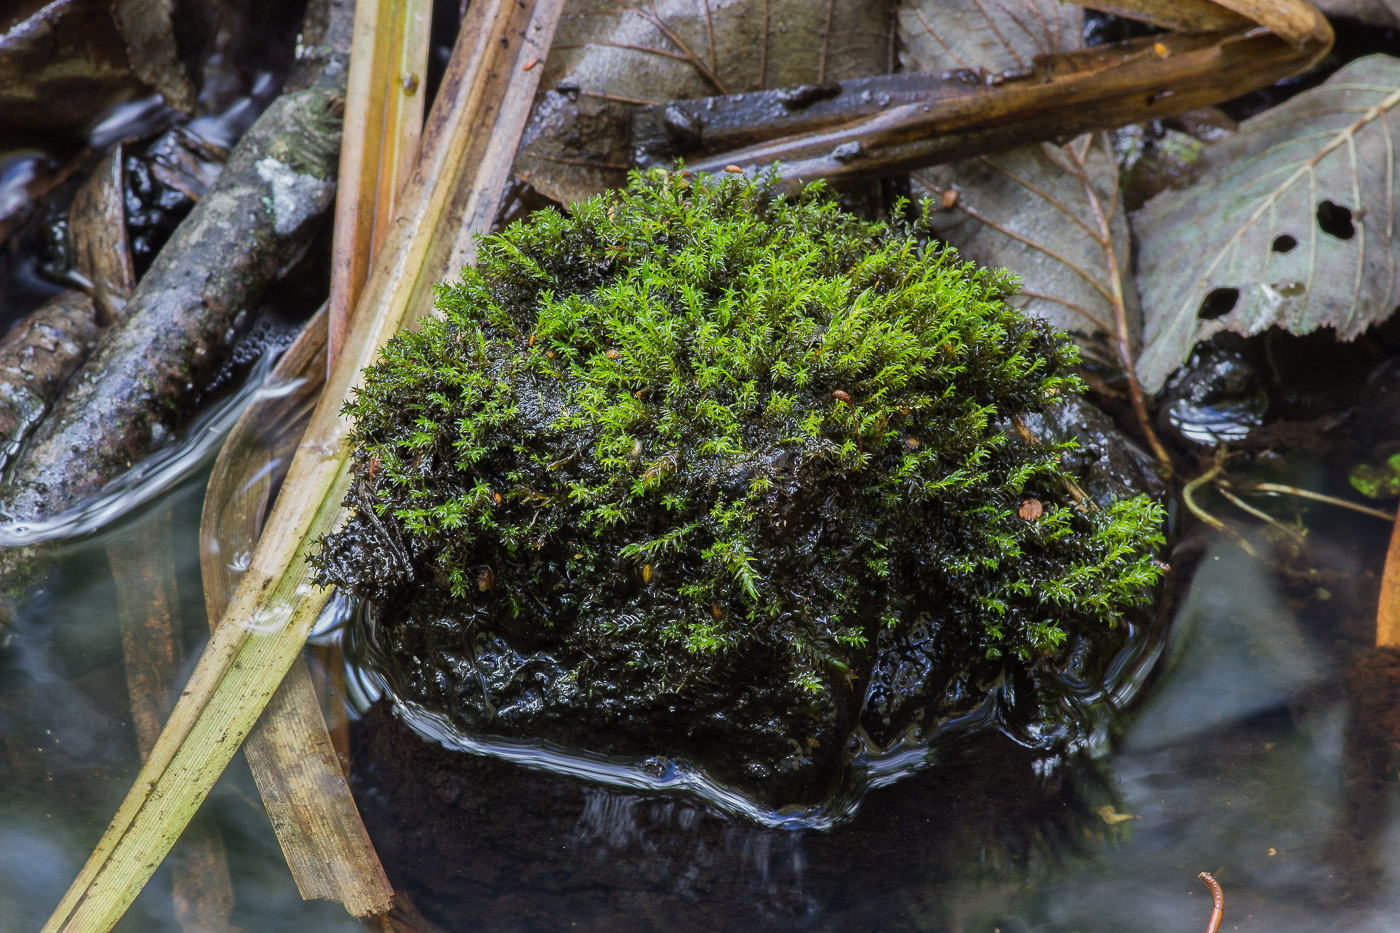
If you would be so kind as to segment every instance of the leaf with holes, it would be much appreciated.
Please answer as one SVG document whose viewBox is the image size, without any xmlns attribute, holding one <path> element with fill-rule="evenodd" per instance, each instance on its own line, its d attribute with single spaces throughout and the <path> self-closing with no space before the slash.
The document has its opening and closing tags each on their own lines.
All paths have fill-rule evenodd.
<svg viewBox="0 0 1400 933">
<path fill-rule="evenodd" d="M 892 0 L 857 2 L 830 0 L 571 0 L 548 58 L 514 172 L 549 197 L 567 204 L 624 184 L 630 157 L 629 112 L 634 105 L 884 74 L 892 69 Z"/>
<path fill-rule="evenodd" d="M 1276 325 L 1299 335 L 1327 325 L 1342 339 L 1351 339 L 1395 311 L 1400 301 L 1400 245 L 1395 184 L 1397 153 L 1394 124 L 1400 113 L 1400 59 L 1379 55 L 1354 61 L 1319 86 L 1243 123 L 1237 134 L 1203 149 L 1201 167 L 1189 188 L 1161 193 L 1132 219 L 1140 244 L 1139 273 L 1145 321 L 1144 346 L 1137 368 L 1145 388 L 1156 390 L 1200 341 L 1224 329 L 1251 336 Z"/>
</svg>

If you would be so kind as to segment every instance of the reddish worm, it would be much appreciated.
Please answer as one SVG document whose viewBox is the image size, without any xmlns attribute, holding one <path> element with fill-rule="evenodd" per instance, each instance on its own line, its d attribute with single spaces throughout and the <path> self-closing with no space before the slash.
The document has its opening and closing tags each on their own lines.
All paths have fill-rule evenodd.
<svg viewBox="0 0 1400 933">
<path fill-rule="evenodd" d="M 1222 889 L 1218 881 L 1208 872 L 1198 873 L 1198 878 L 1211 889 L 1213 900 L 1213 909 L 1208 926 L 1207 933 L 1217 933 L 1223 917 L 1224 898 Z"/>
</svg>

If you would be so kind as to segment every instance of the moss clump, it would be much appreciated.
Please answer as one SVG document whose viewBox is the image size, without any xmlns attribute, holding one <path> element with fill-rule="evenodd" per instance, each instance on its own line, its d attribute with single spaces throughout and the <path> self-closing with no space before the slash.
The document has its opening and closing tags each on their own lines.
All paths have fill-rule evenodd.
<svg viewBox="0 0 1400 933">
<path fill-rule="evenodd" d="M 348 528 L 330 538 L 318 560 L 323 578 L 387 605 L 424 586 L 456 608 L 463 645 L 479 631 L 507 632 L 532 644 L 569 642 L 581 691 L 605 679 L 597 659 L 621 662 L 636 679 L 627 693 L 677 697 L 699 690 L 741 694 L 754 676 L 781 677 L 797 696 L 846 692 L 872 663 L 874 639 L 930 617 L 971 656 L 1025 663 L 1052 654 L 1075 627 L 1113 625 L 1159 576 L 1148 554 L 1159 537 L 1160 509 L 1144 497 L 1085 511 L 1066 493 L 1057 445 L 1022 443 L 1007 426 L 1012 415 L 1043 410 L 1078 388 L 1073 344 L 1004 304 L 1016 280 L 922 246 L 915 237 L 846 215 L 812 188 L 796 202 L 773 200 L 744 180 L 703 182 L 655 172 L 565 215 L 546 210 L 481 243 L 477 268 L 438 292 L 439 317 L 392 342 L 346 411 L 355 421 L 357 479 Z"/>
</svg>

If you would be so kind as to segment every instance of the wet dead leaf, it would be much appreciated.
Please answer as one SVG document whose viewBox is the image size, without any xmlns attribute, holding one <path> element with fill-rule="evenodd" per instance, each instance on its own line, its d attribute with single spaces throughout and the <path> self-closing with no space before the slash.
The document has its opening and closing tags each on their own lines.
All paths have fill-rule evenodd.
<svg viewBox="0 0 1400 933">
<path fill-rule="evenodd" d="M 548 58 L 514 173 L 549 197 L 566 204 L 623 184 L 630 159 L 630 110 L 635 105 L 845 79 L 889 72 L 892 64 L 891 3 L 887 0 L 859 3 L 820 0 L 571 0 Z"/>
<path fill-rule="evenodd" d="M 106 0 L 58 0 L 46 4 L 30 0 L 0 13 L 0 22 L 5 24 L 0 35 L 0 129 L 12 134 L 11 140 L 48 132 L 80 132 L 103 110 L 142 91 L 144 85 L 129 68 L 126 51 Z"/>
<path fill-rule="evenodd" d="M 70 210 L 69 223 L 75 268 L 90 283 L 87 287 L 96 305 L 101 323 L 106 326 L 119 316 L 137 283 L 127 229 L 123 180 L 124 144 L 118 143 L 101 159 L 76 193 Z"/>
<path fill-rule="evenodd" d="M 1066 145 L 1036 144 L 920 171 L 913 176 L 945 209 L 931 215 L 932 232 L 980 264 L 1010 268 L 1022 277 L 1023 291 L 1012 302 L 1022 310 L 1074 335 L 1081 348 L 1101 359 L 1114 360 L 1115 302 L 1122 301 L 1133 340 L 1138 328 L 1136 291 L 1124 277 L 1128 255 L 1128 231 L 1118 192 L 1116 161 L 1101 137 L 1084 136 Z M 1025 68 L 1038 55 L 1081 48 L 1082 11 L 1056 0 L 1003 0 L 997 4 L 968 0 L 923 0 L 900 10 L 899 25 L 906 47 L 905 66 L 933 71 L 963 68 L 993 75 Z"/>
<path fill-rule="evenodd" d="M 1320 86 L 1242 124 L 1236 135 L 1202 149 L 1200 174 L 1189 188 L 1159 194 L 1133 220 L 1141 245 L 1138 265 L 1145 320 L 1144 347 L 1137 367 L 1145 389 L 1156 390 L 1198 342 L 1224 329 L 1250 336 L 1277 325 L 1299 335 L 1327 325 L 1348 340 L 1391 314 L 1400 302 L 1400 240 L 1397 236 L 1395 121 L 1400 100 L 1400 59 L 1377 55 L 1352 62 Z"/>
<path fill-rule="evenodd" d="M 1129 251 L 1127 223 L 1118 192 L 1116 162 L 1102 134 L 1082 137 L 1066 145 L 1036 144 L 915 172 L 915 181 L 943 203 L 953 202 L 951 209 L 930 214 L 930 226 L 935 235 L 956 247 L 961 255 L 982 264 L 1013 269 L 1022 279 L 1022 291 L 1010 300 L 1019 309 L 1071 334 L 1086 353 L 1104 362 L 1115 362 L 1115 307 L 1121 295 L 1132 341 L 1140 329 L 1136 289 L 1124 275 Z"/>
<path fill-rule="evenodd" d="M 124 42 L 132 69 L 144 82 L 160 93 L 168 105 L 184 114 L 193 114 L 196 97 L 195 89 L 178 54 L 172 17 L 173 0 L 114 0 L 112 9 Z"/>
<path fill-rule="evenodd" d="M 999 0 L 995 3 L 976 0 L 919 0 L 902 5 L 898 12 L 899 35 L 904 45 L 903 61 L 906 69 L 939 72 L 963 69 L 993 75 L 1029 69 L 1035 56 L 1081 47 L 1082 10 L 1058 0 Z"/>
<path fill-rule="evenodd" d="M 1314 0 L 1321 11 L 1329 15 L 1355 19 L 1368 24 L 1391 28 L 1400 27 L 1400 0 Z"/>
</svg>

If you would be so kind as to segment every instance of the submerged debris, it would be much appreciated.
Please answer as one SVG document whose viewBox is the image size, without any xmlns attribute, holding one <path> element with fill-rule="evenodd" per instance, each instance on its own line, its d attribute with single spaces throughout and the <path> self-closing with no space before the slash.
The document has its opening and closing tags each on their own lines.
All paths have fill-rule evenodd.
<svg viewBox="0 0 1400 933">
<path fill-rule="evenodd" d="M 1079 388 L 1070 341 L 1005 305 L 1015 280 L 925 248 L 912 236 L 844 214 L 812 188 L 796 202 L 776 200 L 740 176 L 707 183 L 657 171 L 634 178 L 627 191 L 578 205 L 570 217 L 546 210 L 482 243 L 478 268 L 438 293 L 442 317 L 394 340 L 347 411 L 357 420 L 353 517 L 316 558 L 323 579 L 375 602 L 391 677 L 406 696 L 472 729 L 627 754 L 678 753 L 772 805 L 818 800 L 835 786 L 859 722 L 880 745 L 892 744 L 934 707 L 980 702 L 1013 679 L 1028 710 L 1045 701 L 1034 669 L 1085 665 L 1126 610 L 1144 601 L 1159 572 L 1150 559 L 1162 511 L 1144 496 L 1092 507 L 1059 464 L 1068 443 L 1030 442 L 1007 428 L 1011 417 L 1049 410 Z"/>
</svg>

